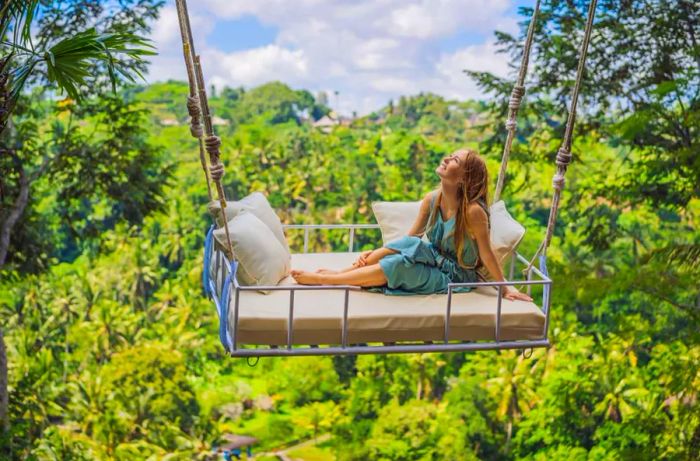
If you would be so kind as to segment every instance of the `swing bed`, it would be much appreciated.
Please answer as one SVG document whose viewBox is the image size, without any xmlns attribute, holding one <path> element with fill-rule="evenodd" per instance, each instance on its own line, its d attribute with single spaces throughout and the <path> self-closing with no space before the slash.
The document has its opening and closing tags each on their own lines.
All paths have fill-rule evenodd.
<svg viewBox="0 0 700 461">
<path fill-rule="evenodd" d="M 219 245 L 214 238 L 215 225 L 210 228 L 205 240 L 203 282 L 205 294 L 213 300 L 219 317 L 219 338 L 228 354 L 235 357 L 290 356 L 447 352 L 483 350 L 526 349 L 548 347 L 552 281 L 548 275 L 546 253 L 552 237 L 566 171 L 571 159 L 571 143 L 577 103 L 593 22 L 597 0 L 590 1 L 564 137 L 556 158 L 556 171 L 553 178 L 553 199 L 544 239 L 529 261 L 515 250 L 511 256 L 508 280 L 449 284 L 447 294 L 391 296 L 369 291 L 356 286 L 328 285 L 298 285 L 289 275 L 277 285 L 242 286 L 237 276 L 239 264 L 234 254 L 228 227 L 223 225 L 226 245 Z M 220 158 L 220 138 L 214 135 L 199 55 L 195 52 L 186 0 L 176 0 L 177 9 L 189 84 L 188 108 L 191 134 L 198 139 L 200 161 L 206 178 L 209 199 L 214 201 L 213 184 L 221 210 L 226 210 L 226 199 L 221 182 L 224 171 Z M 355 233 L 379 229 L 377 224 L 289 224 L 282 227 L 288 232 L 303 231 L 303 252 L 291 255 L 291 267 L 308 270 L 319 267 L 336 268 L 347 267 L 360 256 L 354 247 Z M 516 129 L 516 118 L 525 89 L 524 85 L 540 2 L 537 0 L 529 26 L 518 77 L 510 98 L 506 125 L 507 134 L 493 202 L 499 200 L 505 180 L 507 164 Z M 328 230 L 347 230 L 349 251 L 337 253 L 308 253 L 309 233 Z M 531 294 L 533 289 L 541 291 L 540 306 L 533 302 L 502 300 L 502 286 L 522 286 Z M 517 266 L 522 266 L 523 280 L 514 280 Z M 454 292 L 458 287 L 471 287 L 471 292 Z"/>
</svg>

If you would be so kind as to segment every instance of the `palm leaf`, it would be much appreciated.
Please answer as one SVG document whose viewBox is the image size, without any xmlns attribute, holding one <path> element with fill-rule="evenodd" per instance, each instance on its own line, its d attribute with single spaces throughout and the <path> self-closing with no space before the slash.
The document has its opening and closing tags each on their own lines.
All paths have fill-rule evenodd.
<svg viewBox="0 0 700 461">
<path fill-rule="evenodd" d="M 696 271 L 700 270 L 700 244 L 694 243 L 682 244 L 672 245 L 656 249 L 649 253 L 645 262 L 655 261 L 663 263 L 681 270 L 691 270 Z"/>
<path fill-rule="evenodd" d="M 0 37 L 5 37 L 10 28 L 14 29 L 16 41 L 23 43 L 31 43 L 31 25 L 39 6 L 39 0 L 5 0 L 1 2 L 0 11 Z"/>
<path fill-rule="evenodd" d="M 70 97 L 77 100 L 81 98 L 80 87 L 84 85 L 92 70 L 95 63 L 102 62 L 107 68 L 107 72 L 114 89 L 120 78 L 133 82 L 136 76 L 143 78 L 139 71 L 128 65 L 127 59 L 138 63 L 143 61 L 143 57 L 155 54 L 149 40 L 135 35 L 126 33 L 100 34 L 93 28 L 60 41 L 41 53 L 35 52 L 21 65 L 14 70 L 10 93 L 13 101 L 19 96 L 29 76 L 39 64 L 46 64 L 48 80 L 68 93 Z M 24 49 L 24 53 L 33 53 L 28 49 Z"/>
</svg>

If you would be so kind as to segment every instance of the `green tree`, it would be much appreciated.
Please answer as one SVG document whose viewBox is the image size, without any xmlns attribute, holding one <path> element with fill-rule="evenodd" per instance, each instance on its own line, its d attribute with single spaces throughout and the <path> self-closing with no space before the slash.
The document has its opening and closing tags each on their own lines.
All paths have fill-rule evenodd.
<svg viewBox="0 0 700 461">
<path fill-rule="evenodd" d="M 123 27 L 117 32 L 99 34 L 95 28 L 88 28 L 67 37 L 56 34 L 39 34 L 40 38 L 36 45 L 32 39 L 32 31 L 40 1 L 4 0 L 0 5 L 0 83 L 0 170 L 3 174 L 0 183 L 0 213 L 2 224 L 0 228 L 0 269 L 5 265 L 10 245 L 11 234 L 22 217 L 29 202 L 32 184 L 45 173 L 51 161 L 49 156 L 40 157 L 33 152 L 29 155 L 19 153 L 19 146 L 31 146 L 31 141 L 18 135 L 12 127 L 8 130 L 6 126 L 27 82 L 31 81 L 45 83 L 52 88 L 64 91 L 71 97 L 80 98 L 82 92 L 80 87 L 88 82 L 90 66 L 98 62 L 102 64 L 114 89 L 119 79 L 133 80 L 135 75 L 139 75 L 138 67 L 133 66 L 152 53 L 151 48 L 147 41 Z M 7 430 L 7 380 L 0 380 L 0 413 L 3 417 L 3 435 Z M 4 337 L 0 331 L 0 376 L 7 376 Z M 51 16 L 47 11 L 44 21 Z"/>
<path fill-rule="evenodd" d="M 254 117 L 265 115 L 265 119 L 274 125 L 291 121 L 299 122 L 301 112 L 306 111 L 313 112 L 316 105 L 313 95 L 305 90 L 293 90 L 281 82 L 272 82 L 260 86 L 248 91 L 244 92 L 237 102 L 234 111 L 230 114 L 237 123 L 243 123 L 248 122 Z"/>
<path fill-rule="evenodd" d="M 124 28 L 120 32 L 100 33 L 94 27 L 83 30 L 68 37 L 50 33 L 42 35 L 35 48 L 32 38 L 32 29 L 40 4 L 38 0 L 29 1 L 5 0 L 0 10 L 0 36 L 3 40 L 0 51 L 4 56 L 0 62 L 0 94 L 4 95 L 0 103 L 0 129 L 2 156 L 3 188 L 12 200 L 4 199 L 2 205 L 3 224 L 0 228 L 0 268 L 6 263 L 12 231 L 22 216 L 29 202 L 31 186 L 39 178 L 45 174 L 53 159 L 50 155 L 41 156 L 32 150 L 32 140 L 24 137 L 13 128 L 5 129 L 7 123 L 27 82 L 31 80 L 66 93 L 73 99 L 80 99 L 84 92 L 82 88 L 89 82 L 92 70 L 97 62 L 103 65 L 114 89 L 121 78 L 131 82 L 140 72 L 132 64 L 153 53 L 152 48 L 146 40 Z"/>
<path fill-rule="evenodd" d="M 622 167 L 607 181 L 599 181 L 589 190 L 581 193 L 616 205 L 617 209 L 639 210 L 643 204 L 653 206 L 660 215 L 667 216 L 686 212 L 691 200 L 700 196 L 700 171 L 699 156 L 700 122 L 700 12 L 695 1 L 683 0 L 660 3 L 650 0 L 630 2 L 599 1 L 581 93 L 581 111 L 577 130 L 579 135 L 589 134 L 618 149 Z M 520 131 L 529 144 L 535 144 L 549 125 L 556 138 L 560 138 L 576 66 L 588 1 L 544 1 L 538 21 L 535 52 L 531 64 L 531 75 Z M 483 89 L 496 93 L 498 102 L 490 106 L 491 113 L 501 120 L 505 119 L 505 102 L 512 85 L 487 73 L 469 72 Z M 524 22 L 519 38 L 499 31 L 497 38 L 502 50 L 517 59 L 522 51 L 520 42 L 528 30 Z M 667 245 L 698 261 L 698 241 L 690 234 L 688 239 L 680 235 Z M 588 232 L 593 241 L 610 243 L 610 225 L 592 227 Z M 587 161 L 588 153 L 574 144 L 574 164 Z M 531 149 L 515 147 L 513 158 L 517 161 L 531 156 Z M 491 147 L 501 146 L 506 132 L 499 129 L 490 141 Z M 620 217 L 606 212 L 605 220 L 614 226 Z M 523 8 L 520 13 L 529 18 L 532 9 Z M 552 160 L 555 147 L 543 157 Z M 598 202 L 597 211 L 604 211 Z"/>
</svg>

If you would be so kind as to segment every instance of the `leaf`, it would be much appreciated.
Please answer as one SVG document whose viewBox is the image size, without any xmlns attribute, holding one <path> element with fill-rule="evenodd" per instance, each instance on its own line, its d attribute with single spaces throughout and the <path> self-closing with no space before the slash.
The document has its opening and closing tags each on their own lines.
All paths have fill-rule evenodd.
<svg viewBox="0 0 700 461">
<path fill-rule="evenodd" d="M 671 245 L 654 250 L 646 257 L 646 262 L 656 261 L 668 264 L 679 269 L 697 272 L 700 271 L 700 244 L 679 244 L 677 245 Z"/>
<path fill-rule="evenodd" d="M 26 63 L 19 66 L 11 85 L 11 97 L 16 100 L 28 78 L 40 62 L 46 62 L 48 79 L 69 94 L 71 98 L 79 100 L 81 96 L 80 87 L 86 84 L 86 80 L 91 74 L 94 64 L 100 62 L 104 63 L 114 91 L 120 76 L 128 81 L 134 82 L 133 73 L 143 79 L 143 75 L 138 70 L 134 71 L 126 58 L 142 63 L 143 57 L 155 54 L 149 40 L 129 33 L 99 34 L 92 28 L 58 42 L 42 53 L 38 53 Z"/>
</svg>

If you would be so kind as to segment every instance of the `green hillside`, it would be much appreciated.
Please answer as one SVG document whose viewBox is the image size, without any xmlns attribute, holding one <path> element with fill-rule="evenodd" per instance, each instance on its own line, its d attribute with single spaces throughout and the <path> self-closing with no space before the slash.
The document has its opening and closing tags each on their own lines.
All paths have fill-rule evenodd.
<svg viewBox="0 0 700 461">
<path fill-rule="evenodd" d="M 130 459 L 174 453 L 183 458 L 206 452 L 222 433 L 248 434 L 259 438 L 258 450 L 268 450 L 311 437 L 314 432 L 332 434 L 323 451 L 342 459 L 387 458 L 463 459 L 513 457 L 606 456 L 631 452 L 666 453 L 690 449 L 674 443 L 680 432 L 689 440 L 698 435 L 698 412 L 694 397 L 700 364 L 695 314 L 647 291 L 666 261 L 639 266 L 655 248 L 697 231 L 700 203 L 694 198 L 682 214 L 638 204 L 631 211 L 596 194 L 597 185 L 614 182 L 628 153 L 593 135 L 577 139 L 574 150 L 586 153 L 586 160 L 572 166 L 557 235 L 549 255 L 555 280 L 551 350 L 536 350 L 528 360 L 514 352 L 380 357 L 265 359 L 252 368 L 244 360 L 226 358 L 218 341 L 216 311 L 200 290 L 203 238 L 208 225 L 206 190 L 195 143 L 176 108 L 184 105 L 185 84 L 171 82 L 132 90 L 147 134 L 143 141 L 163 151 L 152 177 L 164 186 L 159 207 L 135 225 L 120 220 L 103 226 L 93 238 L 79 238 L 79 257 L 62 246 L 72 238 L 50 211 L 61 206 L 61 192 L 46 181 L 36 211 L 38 220 L 56 219 L 54 230 L 43 237 L 47 269 L 36 275 L 10 273 L 1 287 L 10 359 L 12 436 L 15 453 L 43 457 L 58 449 L 73 457 Z M 480 147 L 491 133 L 469 121 L 479 104 L 450 102 L 429 94 L 402 99 L 382 123 L 365 117 L 325 134 L 293 118 L 285 119 L 287 86 L 273 84 L 248 91 L 239 104 L 279 89 L 279 105 L 271 105 L 261 114 L 251 110 L 248 123 L 222 127 L 226 190 L 234 199 L 256 190 L 264 191 L 284 222 L 373 222 L 369 205 L 372 200 L 414 200 L 437 185 L 433 169 L 441 157 L 461 145 Z M 557 141 L 545 133 L 526 158 L 512 161 L 506 201 L 513 215 L 529 229 L 521 251 L 531 253 L 539 243 L 547 215 L 553 166 L 547 160 Z M 341 248 L 341 236 L 320 234 L 312 240 L 314 249 Z M 217 98 L 212 102 L 232 113 L 242 109 L 238 104 Z M 366 234 L 360 242 L 366 249 L 378 243 L 378 235 Z M 487 156 L 493 178 L 499 164 L 496 150 Z M 86 219 L 115 204 L 95 202 Z M 179 126 L 160 126 L 161 117 L 178 116 Z M 80 130 L 99 130 L 100 122 L 90 119 Z M 300 251 L 301 235 L 289 234 L 291 245 Z M 692 289 L 692 280 L 681 280 L 675 290 Z"/>
<path fill-rule="evenodd" d="M 640 79 L 651 102 L 644 106 L 603 105 L 601 94 L 614 91 L 595 78 L 584 98 L 556 231 L 548 256 L 553 286 L 551 348 L 534 351 L 529 359 L 515 351 L 346 357 L 263 358 L 255 365 L 227 357 L 219 341 L 217 312 L 200 288 L 204 238 L 209 225 L 207 191 L 195 139 L 190 136 L 186 108 L 187 84 L 172 81 L 145 86 L 121 86 L 119 92 L 75 101 L 29 87 L 16 106 L 3 146 L 33 172 L 28 205 L 12 232 L 7 261 L 0 274 L 0 317 L 7 351 L 9 409 L 0 440 L 1 459 L 218 459 L 211 449 L 230 434 L 254 435 L 256 459 L 274 459 L 271 452 L 288 448 L 289 457 L 308 460 L 619 460 L 693 460 L 700 454 L 700 309 L 698 247 L 700 239 L 699 153 L 700 103 L 697 92 L 700 69 L 686 69 L 662 82 Z M 477 148 L 486 158 L 494 188 L 504 136 L 503 117 L 510 85 L 475 75 L 494 97 L 486 101 L 453 101 L 431 94 L 406 95 L 377 111 L 322 132 L 312 123 L 330 110 L 316 103 L 312 93 L 276 82 L 249 89 L 225 89 L 211 98 L 226 171 L 223 181 L 230 200 L 255 191 L 264 192 L 284 223 L 374 223 L 370 205 L 374 200 L 416 200 L 439 184 L 434 170 L 442 157 L 463 146 Z M 532 255 L 542 239 L 551 203 L 554 157 L 561 141 L 568 87 L 539 66 L 538 83 L 524 109 L 503 195 L 510 213 L 528 229 L 519 251 Z M 0 217 L 7 219 L 23 178 L 8 154 L 1 159 Z M 347 243 L 345 233 L 313 233 L 310 250 L 342 250 Z M 368 249 L 380 244 L 379 233 L 358 233 L 357 248 Z M 291 250 L 302 251 L 302 233 L 288 232 Z M 613 20 L 600 27 L 619 27 Z M 697 44 L 687 55 L 698 56 Z"/>
</svg>

